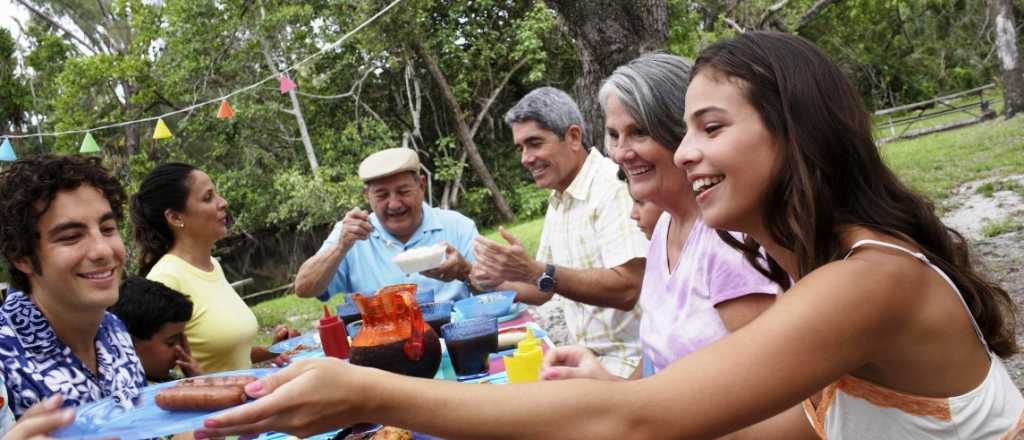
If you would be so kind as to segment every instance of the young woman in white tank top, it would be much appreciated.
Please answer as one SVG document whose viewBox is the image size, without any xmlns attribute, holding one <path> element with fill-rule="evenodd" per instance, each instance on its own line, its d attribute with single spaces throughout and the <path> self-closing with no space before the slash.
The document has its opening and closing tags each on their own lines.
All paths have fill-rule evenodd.
<svg viewBox="0 0 1024 440">
<path fill-rule="evenodd" d="M 791 277 L 796 283 L 765 312 L 734 333 L 680 359 L 649 378 L 620 382 L 577 380 L 496 386 L 441 383 L 384 375 L 332 360 L 305 361 L 251 387 L 257 400 L 206 422 L 213 430 L 197 432 L 197 437 L 269 430 L 305 435 L 367 419 L 448 438 L 527 439 L 709 438 L 798 439 L 1014 439 L 1020 429 L 1024 401 L 998 359 L 1015 353 L 1012 303 L 1004 290 L 984 280 L 971 264 L 962 238 L 939 222 L 930 204 L 900 183 L 882 161 L 871 136 L 871 119 L 840 69 L 806 39 L 784 34 L 749 32 L 706 48 L 695 62 L 684 105 L 687 132 L 673 160 L 687 172 L 705 222 L 713 228 L 744 232 L 757 241 L 744 246 L 753 255 L 763 245 L 773 277 Z"/>
</svg>

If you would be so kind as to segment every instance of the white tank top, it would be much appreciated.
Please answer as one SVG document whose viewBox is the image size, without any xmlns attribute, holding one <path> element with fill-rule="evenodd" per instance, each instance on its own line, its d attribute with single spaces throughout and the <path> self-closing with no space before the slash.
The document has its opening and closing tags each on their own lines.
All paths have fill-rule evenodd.
<svg viewBox="0 0 1024 440">
<path fill-rule="evenodd" d="M 1011 379 L 1000 359 L 990 352 L 990 368 L 985 378 L 976 388 L 962 395 L 946 398 L 934 398 L 911 395 L 889 389 L 850 375 L 844 376 L 824 389 L 821 400 L 816 408 L 808 398 L 802 405 L 816 433 L 826 440 L 882 439 L 1015 440 L 1024 439 L 1024 398 Z M 988 347 L 959 290 L 950 278 L 922 254 L 888 243 L 871 240 L 861 240 L 853 245 L 846 258 L 862 245 L 874 245 L 904 252 L 927 264 L 941 276 L 957 294 L 968 313 L 976 333 L 984 346 Z"/>
</svg>

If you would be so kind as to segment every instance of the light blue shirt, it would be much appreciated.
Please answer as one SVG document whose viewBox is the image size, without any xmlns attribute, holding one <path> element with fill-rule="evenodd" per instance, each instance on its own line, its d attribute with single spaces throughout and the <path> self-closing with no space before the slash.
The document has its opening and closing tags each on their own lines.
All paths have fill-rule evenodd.
<svg viewBox="0 0 1024 440">
<path fill-rule="evenodd" d="M 368 295 L 374 294 L 379 288 L 389 285 L 405 283 L 417 284 L 419 292 L 428 289 L 435 291 L 435 301 L 454 301 L 469 296 L 467 285 L 460 281 L 444 282 L 418 274 L 404 274 L 392 260 L 397 255 L 409 249 L 446 242 L 458 250 L 467 261 L 475 262 L 472 250 L 472 241 L 479 234 L 474 222 L 458 212 L 430 207 L 424 202 L 422 206 L 423 216 L 420 226 L 404 245 L 384 228 L 375 213 L 368 216 L 374 230 L 366 240 L 358 240 L 344 257 L 327 289 L 318 298 L 325 301 L 335 294 L 357 292 Z M 320 249 L 319 253 L 336 244 L 340 238 L 342 223 L 338 222 Z"/>
</svg>

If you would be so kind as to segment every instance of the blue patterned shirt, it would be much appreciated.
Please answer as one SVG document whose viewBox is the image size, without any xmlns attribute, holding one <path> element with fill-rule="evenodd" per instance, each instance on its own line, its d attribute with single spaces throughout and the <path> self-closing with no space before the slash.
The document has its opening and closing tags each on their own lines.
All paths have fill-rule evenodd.
<svg viewBox="0 0 1024 440">
<path fill-rule="evenodd" d="M 75 406 L 112 396 L 119 399 L 133 399 L 146 384 L 143 368 L 134 350 L 132 340 L 123 323 L 109 312 L 105 313 L 95 340 L 98 369 L 98 374 L 93 374 L 56 335 L 47 319 L 29 297 L 21 292 L 9 293 L 0 310 L 0 375 L 5 385 L 10 407 L 18 419 L 32 405 L 56 393 L 64 394 L 64 406 Z"/>
</svg>

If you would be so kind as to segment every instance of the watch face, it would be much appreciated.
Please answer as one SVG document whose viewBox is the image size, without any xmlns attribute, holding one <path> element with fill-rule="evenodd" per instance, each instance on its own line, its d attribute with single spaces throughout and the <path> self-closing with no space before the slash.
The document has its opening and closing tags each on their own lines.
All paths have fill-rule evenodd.
<svg viewBox="0 0 1024 440">
<path fill-rule="evenodd" d="M 538 286 L 542 291 L 549 292 L 554 288 L 554 280 L 552 277 L 545 275 L 538 281 Z"/>
</svg>

